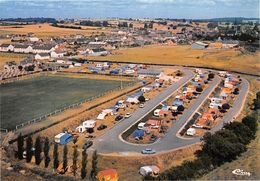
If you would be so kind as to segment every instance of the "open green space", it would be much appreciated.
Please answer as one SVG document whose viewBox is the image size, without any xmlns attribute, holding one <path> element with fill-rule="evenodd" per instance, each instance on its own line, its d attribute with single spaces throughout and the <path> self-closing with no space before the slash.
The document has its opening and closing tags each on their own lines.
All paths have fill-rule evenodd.
<svg viewBox="0 0 260 181">
<path fill-rule="evenodd" d="M 12 83 L 0 85 L 0 98 L 1 128 L 9 129 L 13 129 L 17 125 L 26 122 L 64 107 L 80 101 L 103 93 L 120 87 L 121 83 L 120 81 L 110 80 L 99 80 L 83 78 L 72 78 L 56 76 L 40 76 L 35 78 L 24 80 L 19 81 Z M 123 80 L 123 85 L 130 83 Z"/>
</svg>

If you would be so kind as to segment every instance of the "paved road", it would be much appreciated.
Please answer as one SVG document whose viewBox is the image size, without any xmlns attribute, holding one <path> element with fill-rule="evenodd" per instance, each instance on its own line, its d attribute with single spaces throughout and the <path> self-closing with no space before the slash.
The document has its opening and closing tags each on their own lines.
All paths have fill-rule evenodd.
<svg viewBox="0 0 260 181">
<path fill-rule="evenodd" d="M 165 137 L 154 143 L 149 145 L 139 145 L 128 143 L 124 141 L 120 138 L 121 133 L 128 129 L 131 125 L 137 121 L 148 112 L 151 110 L 163 100 L 167 98 L 183 84 L 193 76 L 190 72 L 186 72 L 186 77 L 176 84 L 173 85 L 164 92 L 156 97 L 152 100 L 146 105 L 146 109 L 139 109 L 134 113 L 132 117 L 118 124 L 110 130 L 100 138 L 95 141 L 94 149 L 101 153 L 107 154 L 108 153 L 120 153 L 124 154 L 127 152 L 136 153 L 140 153 L 143 149 L 148 147 L 154 149 L 159 152 L 176 149 L 196 143 L 200 141 L 199 137 L 192 139 L 183 139 L 177 136 L 176 136 L 181 127 L 189 120 L 204 102 L 208 98 L 211 93 L 220 82 L 220 79 L 217 75 L 211 83 L 196 100 L 185 112 L 182 116 L 174 125 L 168 132 Z M 236 100 L 234 105 L 242 105 L 244 99 L 245 99 L 248 88 L 248 84 L 247 81 L 243 80 L 242 89 Z M 223 121 L 227 122 L 241 111 L 239 107 L 233 107 L 229 112 L 223 119 Z M 222 123 L 214 127 L 214 132 L 222 128 L 223 124 Z"/>
</svg>

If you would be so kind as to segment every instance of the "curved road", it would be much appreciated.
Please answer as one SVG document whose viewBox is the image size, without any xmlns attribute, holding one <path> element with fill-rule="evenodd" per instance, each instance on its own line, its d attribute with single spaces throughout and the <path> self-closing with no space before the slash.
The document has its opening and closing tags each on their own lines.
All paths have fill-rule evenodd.
<svg viewBox="0 0 260 181">
<path fill-rule="evenodd" d="M 159 152 L 167 151 L 190 145 L 196 143 L 200 141 L 200 137 L 196 137 L 193 139 L 183 139 L 177 135 L 178 132 L 185 124 L 195 113 L 204 102 L 210 95 L 218 85 L 221 80 L 217 75 L 201 95 L 197 97 L 196 101 L 191 105 L 189 107 L 181 117 L 167 133 L 163 138 L 152 144 L 146 145 L 142 145 L 132 144 L 125 141 L 121 139 L 120 135 L 126 130 L 147 114 L 159 104 L 170 96 L 188 81 L 194 77 L 194 73 L 188 70 L 184 70 L 186 76 L 176 83 L 171 86 L 166 90 L 162 93 L 157 96 L 146 104 L 145 108 L 139 109 L 134 112 L 130 118 L 124 120 L 116 125 L 103 135 L 95 140 L 94 148 L 100 153 L 104 154 L 113 153 L 120 153 L 124 154 L 128 152 L 135 153 L 140 153 L 144 149 L 148 147 L 154 149 Z M 242 88 L 234 104 L 235 105 L 240 105 L 242 106 L 248 90 L 249 85 L 247 81 L 243 79 Z M 241 109 L 237 107 L 234 107 L 229 110 L 229 114 L 226 114 L 223 119 L 224 122 L 227 122 L 239 113 Z M 222 128 L 223 124 L 219 124 L 211 131 L 216 131 Z"/>
</svg>

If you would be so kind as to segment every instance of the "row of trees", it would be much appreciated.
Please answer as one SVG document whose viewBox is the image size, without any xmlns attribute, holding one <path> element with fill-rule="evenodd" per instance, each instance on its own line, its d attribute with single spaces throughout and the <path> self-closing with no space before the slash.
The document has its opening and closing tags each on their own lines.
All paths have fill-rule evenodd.
<svg viewBox="0 0 260 181">
<path fill-rule="evenodd" d="M 49 155 L 50 147 L 50 143 L 48 138 L 45 138 L 44 145 L 42 148 L 42 144 L 41 139 L 38 135 L 33 148 L 33 141 L 31 136 L 28 136 L 26 140 L 26 147 L 24 150 L 24 137 L 20 134 L 17 140 L 17 150 L 18 148 L 17 155 L 20 160 L 21 160 L 25 158 L 27 163 L 31 162 L 33 155 L 35 158 L 35 164 L 39 166 L 41 162 L 44 158 L 44 164 L 45 168 L 48 168 L 49 164 L 51 161 L 51 159 Z M 84 179 L 87 175 L 87 167 L 88 157 L 87 150 L 83 150 L 82 152 L 81 169 L 81 178 Z M 63 174 L 67 171 L 68 165 L 68 149 L 67 144 L 63 146 L 62 166 L 62 170 L 58 171 Z M 56 143 L 54 144 L 53 153 L 53 169 L 56 170 L 58 169 L 60 165 L 59 156 L 59 151 L 58 146 L 60 146 Z M 76 176 L 78 167 L 78 158 L 79 154 L 78 150 L 76 146 L 74 146 L 72 162 L 72 167 L 73 175 Z M 90 174 L 91 177 L 94 178 L 96 177 L 97 171 L 98 156 L 96 151 L 95 150 L 92 156 L 92 168 Z M 44 156 L 42 158 L 42 151 Z"/>
<path fill-rule="evenodd" d="M 234 122 L 226 125 L 223 129 L 219 131 L 214 134 L 208 133 L 203 137 L 204 143 L 201 150 L 196 153 L 197 159 L 193 161 L 189 161 L 185 162 L 181 165 L 170 169 L 160 174 L 156 180 L 188 180 L 194 178 L 199 178 L 210 171 L 226 162 L 229 162 L 237 158 L 242 153 L 246 151 L 246 146 L 251 140 L 255 138 L 256 133 L 257 129 L 257 117 L 254 115 L 250 115 L 243 118 L 242 122 Z M 151 180 L 156 178 L 146 177 L 145 180 Z"/>
</svg>

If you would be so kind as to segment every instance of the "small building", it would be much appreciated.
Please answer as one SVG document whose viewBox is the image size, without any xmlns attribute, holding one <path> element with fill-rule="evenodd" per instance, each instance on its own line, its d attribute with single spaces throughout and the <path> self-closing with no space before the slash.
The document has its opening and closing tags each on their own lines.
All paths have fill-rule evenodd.
<svg viewBox="0 0 260 181">
<path fill-rule="evenodd" d="M 148 76 L 154 76 L 155 77 L 160 75 L 161 73 L 161 71 L 159 70 L 151 70 L 145 69 L 142 69 L 138 70 L 138 75 L 141 76 L 145 77 Z"/>
<path fill-rule="evenodd" d="M 150 92 L 153 88 L 153 86 L 144 86 L 146 87 L 142 87 L 141 90 L 142 92 L 147 93 L 145 92 Z"/>
<path fill-rule="evenodd" d="M 55 141 L 54 139 L 55 142 L 63 145 L 69 143 L 72 139 L 72 135 L 71 134 L 63 133 L 59 133 L 59 134 L 55 136 Z"/>
<path fill-rule="evenodd" d="M 35 55 L 35 59 L 38 60 L 45 60 L 50 58 L 50 55 L 47 53 L 39 53 Z"/>
<path fill-rule="evenodd" d="M 119 179 L 119 177 L 117 171 L 114 169 L 107 169 L 105 170 L 99 171 L 96 177 L 99 181 L 118 181 Z"/>
<path fill-rule="evenodd" d="M 106 49 L 102 48 L 95 48 L 97 49 L 93 49 L 89 51 L 89 55 L 96 56 L 104 56 L 108 55 L 108 51 Z"/>
<path fill-rule="evenodd" d="M 208 47 L 208 44 L 201 42 L 195 42 L 191 45 L 192 49 L 204 49 Z"/>
<path fill-rule="evenodd" d="M 157 119 L 150 119 L 146 122 L 146 126 L 151 128 L 154 129 L 158 129 L 161 125 L 161 120 Z"/>
</svg>

